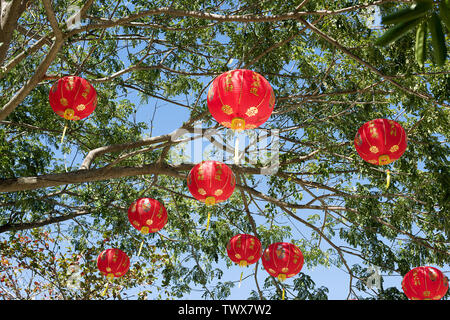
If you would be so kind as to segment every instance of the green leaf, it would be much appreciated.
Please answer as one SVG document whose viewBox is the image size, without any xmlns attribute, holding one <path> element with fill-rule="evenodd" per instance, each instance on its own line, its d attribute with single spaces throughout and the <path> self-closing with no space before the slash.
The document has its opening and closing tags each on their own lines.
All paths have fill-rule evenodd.
<svg viewBox="0 0 450 320">
<path fill-rule="evenodd" d="M 426 32 L 427 26 L 426 21 L 425 21 L 421 23 L 417 29 L 416 33 L 415 48 L 415 58 L 417 62 L 421 68 L 424 66 L 424 63 L 426 55 Z"/>
<path fill-rule="evenodd" d="M 419 19 L 411 20 L 407 22 L 400 23 L 392 27 L 388 30 L 380 37 L 376 40 L 375 44 L 379 46 L 385 46 L 395 41 L 404 35 L 411 30 L 421 22 L 421 18 L 417 18 Z"/>
<path fill-rule="evenodd" d="M 447 27 L 447 28 L 450 33 L 450 0 L 441 0 L 439 4 L 439 15 L 441 19 Z"/>
<path fill-rule="evenodd" d="M 430 20 L 430 29 L 432 37 L 433 53 L 434 61 L 437 65 L 442 66 L 445 62 L 447 54 L 446 46 L 445 41 L 445 37 L 442 29 L 442 25 L 438 16 L 434 12 Z"/>
<path fill-rule="evenodd" d="M 425 15 L 432 7 L 432 1 L 421 1 L 411 7 L 402 9 L 398 11 L 386 16 L 382 18 L 381 22 L 384 24 L 396 24 L 410 21 L 421 17 Z"/>
</svg>

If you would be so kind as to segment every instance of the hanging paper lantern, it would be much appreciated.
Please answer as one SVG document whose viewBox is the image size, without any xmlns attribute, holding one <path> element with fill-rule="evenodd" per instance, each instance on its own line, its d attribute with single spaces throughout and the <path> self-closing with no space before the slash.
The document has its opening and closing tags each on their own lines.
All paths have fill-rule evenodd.
<svg viewBox="0 0 450 320">
<path fill-rule="evenodd" d="M 140 198 L 132 203 L 128 210 L 128 218 L 133 227 L 140 231 L 144 234 L 153 233 L 158 231 L 162 229 L 166 224 L 168 219 L 167 212 L 164 206 L 157 200 L 149 198 Z"/>
<path fill-rule="evenodd" d="M 55 82 L 50 90 L 49 97 L 50 105 L 54 112 L 65 119 L 70 120 L 79 120 L 88 117 L 93 112 L 97 105 L 97 93 L 93 86 L 86 80 L 80 77 L 74 76 L 66 76 Z"/>
<path fill-rule="evenodd" d="M 409 271 L 404 277 L 402 281 L 402 289 L 407 297 L 412 300 L 439 300 L 448 292 L 448 279 L 440 270 L 429 266 L 420 266 L 422 267 L 417 267 Z"/>
<path fill-rule="evenodd" d="M 358 153 L 362 159 L 372 164 L 379 165 L 386 165 L 395 161 L 405 152 L 407 145 L 407 137 L 405 131 L 400 124 L 392 120 L 384 119 L 376 119 L 367 122 L 359 128 L 354 140 L 354 145 Z"/>
<path fill-rule="evenodd" d="M 248 234 L 239 234 L 232 237 L 228 243 L 226 247 L 229 258 L 234 262 L 244 267 L 255 263 L 258 261 L 262 254 L 261 244 L 260 240 L 256 237 L 252 235 Z"/>
<path fill-rule="evenodd" d="M 111 249 L 107 249 L 100 253 L 97 259 L 97 266 L 101 273 L 109 279 L 113 279 L 115 277 L 121 277 L 126 274 L 129 269 L 130 265 L 130 260 L 126 253 L 125 253 L 119 249 L 113 248 Z"/>
<path fill-rule="evenodd" d="M 220 202 L 226 201 L 231 196 L 234 191 L 236 180 L 233 172 L 227 165 L 218 161 L 207 160 L 209 161 L 204 161 L 194 166 L 191 170 L 187 178 L 187 183 L 189 190 L 194 197 L 198 200 L 205 203 L 207 205 L 213 205 Z"/>
<path fill-rule="evenodd" d="M 217 122 L 226 127 L 235 130 L 253 129 L 263 124 L 270 116 L 273 110 L 275 103 L 275 96 L 272 88 L 268 81 L 262 76 L 256 72 L 244 69 L 236 69 L 224 73 L 215 78 L 209 89 L 207 97 L 207 104 L 211 114 Z"/>
<path fill-rule="evenodd" d="M 264 251 L 262 258 L 262 263 L 265 269 L 271 276 L 276 277 L 281 281 L 294 276 L 300 272 L 303 266 L 304 262 L 303 254 L 298 247 L 290 243 L 282 242 L 278 242 L 269 245 Z"/>
</svg>

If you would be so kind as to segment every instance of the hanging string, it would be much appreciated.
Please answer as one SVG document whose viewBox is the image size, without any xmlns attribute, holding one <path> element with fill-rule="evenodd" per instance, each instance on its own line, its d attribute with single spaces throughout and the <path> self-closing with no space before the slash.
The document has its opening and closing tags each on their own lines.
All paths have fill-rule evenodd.
<svg viewBox="0 0 450 320">
<path fill-rule="evenodd" d="M 240 288 L 242 280 L 243 274 L 243 270 L 240 275 L 240 278 L 238 288 Z"/>
<path fill-rule="evenodd" d="M 285 289 L 283 286 L 282 295 L 282 300 L 285 300 Z"/>
<path fill-rule="evenodd" d="M 235 131 L 235 146 L 234 151 L 235 149 L 234 159 L 234 163 L 237 165 L 239 165 L 239 137 L 237 133 L 237 131 Z"/>
</svg>

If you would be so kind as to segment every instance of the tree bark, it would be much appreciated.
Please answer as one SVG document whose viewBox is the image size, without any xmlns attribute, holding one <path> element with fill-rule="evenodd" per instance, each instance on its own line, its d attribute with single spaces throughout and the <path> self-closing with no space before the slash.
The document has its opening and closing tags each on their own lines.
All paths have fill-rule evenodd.
<svg viewBox="0 0 450 320">
<path fill-rule="evenodd" d="M 119 178 L 151 174 L 161 174 L 179 178 L 184 176 L 177 171 L 180 170 L 190 170 L 188 169 L 194 165 L 181 165 L 177 167 L 161 166 L 154 164 L 146 165 L 137 167 L 119 167 L 92 169 L 86 170 L 86 169 L 63 173 L 59 173 L 36 176 L 5 179 L 0 179 L 0 192 L 13 192 L 38 189 L 63 185 L 83 183 L 86 182 L 100 181 Z"/>
<path fill-rule="evenodd" d="M 14 0 L 10 2 L 7 2 L 3 0 L 0 0 L 1 8 L 0 14 L 1 18 L 0 27 L 0 65 L 2 65 L 6 57 L 13 34 L 13 32 L 17 26 L 18 20 L 22 14 L 25 10 L 29 1 Z"/>
</svg>

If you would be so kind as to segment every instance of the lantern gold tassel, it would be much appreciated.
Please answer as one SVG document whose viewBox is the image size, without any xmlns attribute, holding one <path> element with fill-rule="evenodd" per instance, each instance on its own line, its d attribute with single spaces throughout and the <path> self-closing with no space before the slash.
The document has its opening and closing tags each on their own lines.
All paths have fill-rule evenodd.
<svg viewBox="0 0 450 320">
<path fill-rule="evenodd" d="M 239 266 L 242 267 L 247 267 L 248 264 L 246 260 L 240 260 L 239 262 Z M 242 271 L 240 276 L 239 287 L 240 288 L 242 280 L 243 275 L 243 271 Z"/>
<path fill-rule="evenodd" d="M 208 210 L 207 222 L 206 226 L 206 230 L 207 232 L 209 228 L 210 220 L 211 212 L 209 211 Z"/>
<path fill-rule="evenodd" d="M 63 118 L 66 120 L 71 120 L 73 119 L 75 112 L 73 109 L 69 108 L 67 108 L 64 112 Z M 63 130 L 63 134 L 62 135 L 60 144 L 62 144 L 65 136 L 66 131 L 68 127 L 68 125 L 67 121 L 66 121 L 65 126 Z"/>
<path fill-rule="evenodd" d="M 215 205 L 216 201 L 215 197 L 211 196 L 207 196 L 209 197 L 206 197 L 205 202 L 206 206 L 211 206 Z M 208 210 L 208 215 L 207 220 L 206 231 L 208 231 L 210 222 L 211 212 L 212 211 Z"/>
<path fill-rule="evenodd" d="M 388 170 L 390 169 L 386 170 L 387 175 L 386 180 L 386 188 L 387 190 L 390 184 L 390 170 Z"/>
<path fill-rule="evenodd" d="M 67 128 L 68 128 L 68 127 L 67 123 L 64 127 L 60 143 L 62 146 L 63 142 Z"/>
<path fill-rule="evenodd" d="M 115 276 L 111 273 L 110 273 L 106 275 L 107 279 L 107 282 L 105 286 L 105 288 L 101 294 L 102 297 L 106 294 L 107 290 L 109 287 L 110 282 L 114 277 Z"/>
<path fill-rule="evenodd" d="M 286 274 L 280 273 L 277 277 L 280 282 L 281 282 L 285 281 L 287 277 Z M 286 299 L 285 298 L 285 289 L 283 286 L 282 295 L 282 300 Z"/>
<path fill-rule="evenodd" d="M 142 240 L 142 241 L 139 248 L 137 256 L 139 257 L 144 243 L 144 240 Z"/>
<path fill-rule="evenodd" d="M 105 295 L 107 290 L 109 286 L 109 284 L 108 282 L 105 286 L 105 288 L 101 294 L 102 297 Z"/>
<path fill-rule="evenodd" d="M 140 232 L 144 235 L 148 234 L 149 232 L 149 228 L 146 226 L 145 226 L 141 228 Z M 139 248 L 137 256 L 139 257 L 143 246 L 144 240 L 142 240 L 142 241 Z"/>
</svg>

